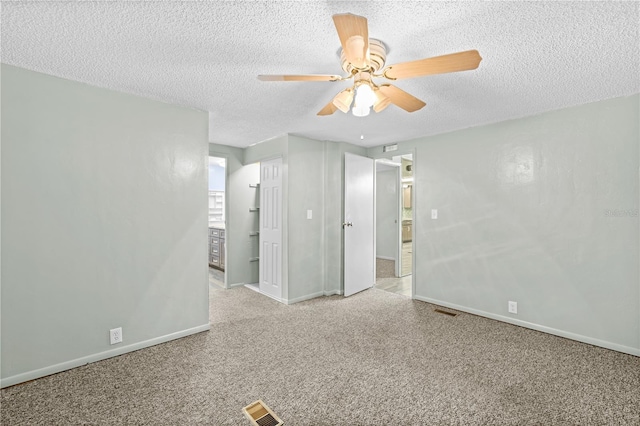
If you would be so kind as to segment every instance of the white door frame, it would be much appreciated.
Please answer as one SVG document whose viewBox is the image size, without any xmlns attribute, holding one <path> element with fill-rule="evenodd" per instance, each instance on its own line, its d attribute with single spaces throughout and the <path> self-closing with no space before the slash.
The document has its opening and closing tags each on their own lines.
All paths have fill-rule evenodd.
<svg viewBox="0 0 640 426">
<path fill-rule="evenodd" d="M 416 257 L 417 253 L 416 244 L 416 223 L 417 179 L 417 151 L 415 148 L 410 150 L 396 151 L 389 153 L 385 152 L 374 155 L 373 159 L 391 158 L 395 156 L 400 156 L 410 154 L 412 155 L 412 168 L 414 177 L 411 195 L 412 213 L 412 270 L 411 277 L 412 281 L 411 290 L 411 298 L 415 299 L 416 277 Z M 400 174 L 398 178 L 399 185 L 398 192 L 399 196 L 398 203 L 399 208 L 398 241 L 398 262 L 396 262 L 396 276 L 400 277 L 401 267 L 400 263 L 402 256 L 402 208 L 403 198 L 402 196 L 401 167 L 398 167 Z"/>
<path fill-rule="evenodd" d="M 401 264 L 402 260 L 402 235 L 403 207 L 402 176 L 402 167 L 400 166 L 396 168 L 397 170 L 396 183 L 397 201 L 396 199 L 397 207 L 397 234 L 396 245 L 397 249 L 395 267 L 395 273 L 396 277 L 400 277 L 402 272 L 402 268 Z"/>
<path fill-rule="evenodd" d="M 225 162 L 225 170 L 224 174 L 225 184 L 224 193 L 225 191 L 224 200 L 224 213 L 225 235 L 225 254 L 224 252 L 225 259 L 224 280 L 223 285 L 225 289 L 229 288 L 227 277 L 228 277 L 227 271 L 228 269 L 229 259 L 227 255 L 227 249 L 229 237 L 229 233 L 227 227 L 228 212 L 229 176 L 229 158 L 227 154 L 214 152 L 214 153 L 209 152 L 208 157 L 224 158 Z M 208 176 L 208 166 L 207 168 L 207 178 Z M 207 201 L 208 199 L 208 189 L 207 191 Z M 207 281 L 209 276 L 207 272 Z M 207 216 L 207 222 L 208 220 L 208 214 Z"/>
</svg>

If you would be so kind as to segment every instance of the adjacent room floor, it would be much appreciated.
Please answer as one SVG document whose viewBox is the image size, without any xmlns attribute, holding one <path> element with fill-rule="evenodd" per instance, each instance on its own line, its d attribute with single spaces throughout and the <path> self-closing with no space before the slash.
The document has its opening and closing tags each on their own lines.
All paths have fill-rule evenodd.
<svg viewBox="0 0 640 426">
<path fill-rule="evenodd" d="M 225 280 L 224 276 L 224 272 L 220 270 L 215 268 L 209 267 L 209 283 L 220 288 L 224 288 L 225 287 L 224 280 Z"/>
<path fill-rule="evenodd" d="M 412 275 L 407 275 L 403 277 L 395 277 L 395 261 L 391 260 L 376 258 L 376 279 L 375 288 L 387 291 L 392 293 L 399 294 L 404 296 L 411 297 Z"/>
<path fill-rule="evenodd" d="M 401 276 L 405 276 L 412 273 L 413 248 L 413 244 L 410 240 L 409 242 L 403 242 L 402 253 Z"/>
</svg>

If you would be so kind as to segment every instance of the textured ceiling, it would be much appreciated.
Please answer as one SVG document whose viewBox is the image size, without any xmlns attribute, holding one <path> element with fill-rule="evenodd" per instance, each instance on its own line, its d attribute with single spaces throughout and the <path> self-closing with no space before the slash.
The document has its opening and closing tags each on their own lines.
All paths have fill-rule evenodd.
<svg viewBox="0 0 640 426">
<path fill-rule="evenodd" d="M 212 2 L 2 2 L 1 62 L 81 82 L 208 111 L 210 115 L 210 141 L 242 147 L 287 133 L 323 140 L 346 141 L 367 147 L 525 116 L 569 106 L 640 92 L 639 2 L 395 2 L 273 1 L 263 2 L 244 1 Z M 370 37 L 381 39 L 388 46 L 387 65 L 476 48 L 484 59 L 477 70 L 397 81 L 396 85 L 428 103 L 426 107 L 412 115 L 394 106 L 361 119 L 341 112 L 322 118 L 315 114 L 349 82 L 261 82 L 255 77 L 259 74 L 315 73 L 342 74 L 337 55 L 339 41 L 330 15 L 348 12 L 368 17 Z"/>
</svg>

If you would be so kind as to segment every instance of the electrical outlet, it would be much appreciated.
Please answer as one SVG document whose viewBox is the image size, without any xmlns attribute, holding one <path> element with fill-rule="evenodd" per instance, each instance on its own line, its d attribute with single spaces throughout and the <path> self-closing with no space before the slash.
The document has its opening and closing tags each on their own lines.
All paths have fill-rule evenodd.
<svg viewBox="0 0 640 426">
<path fill-rule="evenodd" d="M 312 210 L 307 210 L 307 219 L 312 219 Z"/>
<path fill-rule="evenodd" d="M 517 302 L 513 301 L 509 301 L 508 304 L 508 312 L 510 313 L 517 314 Z"/>
<path fill-rule="evenodd" d="M 438 217 L 438 210 L 436 209 L 432 209 L 431 212 L 431 218 L 433 219 L 437 219 Z"/>
<path fill-rule="evenodd" d="M 120 327 L 113 329 L 110 330 L 110 343 L 111 345 L 115 344 L 120 343 L 123 341 L 122 329 L 123 328 Z"/>
</svg>

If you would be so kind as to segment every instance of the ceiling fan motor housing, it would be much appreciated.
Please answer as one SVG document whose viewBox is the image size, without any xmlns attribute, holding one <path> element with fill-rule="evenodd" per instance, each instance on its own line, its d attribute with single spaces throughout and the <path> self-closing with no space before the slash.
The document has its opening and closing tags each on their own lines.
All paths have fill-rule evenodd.
<svg viewBox="0 0 640 426">
<path fill-rule="evenodd" d="M 369 41 L 370 72 L 374 73 L 384 66 L 386 59 L 386 46 L 379 40 L 370 38 Z M 344 71 L 350 74 L 356 73 L 363 70 L 359 70 L 355 67 L 347 60 L 343 49 L 339 48 L 340 56 L 341 66 Z"/>
</svg>

